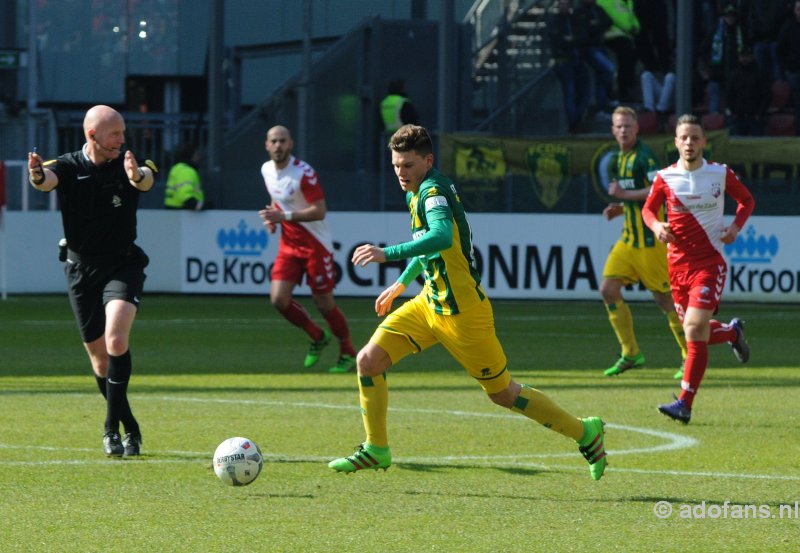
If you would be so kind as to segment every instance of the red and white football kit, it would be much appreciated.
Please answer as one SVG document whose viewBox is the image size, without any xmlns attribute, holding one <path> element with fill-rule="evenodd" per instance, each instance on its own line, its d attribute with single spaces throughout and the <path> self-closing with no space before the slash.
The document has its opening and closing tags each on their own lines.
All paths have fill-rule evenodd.
<svg viewBox="0 0 800 553">
<path fill-rule="evenodd" d="M 281 221 L 281 235 L 278 255 L 274 263 L 271 276 L 272 280 L 281 280 L 300 283 L 303 273 L 307 272 L 307 281 L 313 293 L 329 293 L 334 289 L 335 277 L 332 236 L 325 220 L 315 221 Z M 279 171 L 272 160 L 265 162 L 261 169 L 267 191 L 275 205 L 284 212 L 294 212 L 308 207 L 314 202 L 324 199 L 324 195 L 318 176 L 312 167 L 303 161 L 291 156 L 288 165 Z"/>
<path fill-rule="evenodd" d="M 725 165 L 703 160 L 702 166 L 692 171 L 686 170 L 680 162 L 659 171 L 654 179 L 651 191 L 643 207 L 643 218 L 648 226 L 655 222 L 659 207 L 665 202 L 670 231 L 675 237 L 675 241 L 668 244 L 668 261 L 673 298 L 681 320 L 688 306 L 716 311 L 725 285 L 727 266 L 722 253 L 723 245 L 721 238 L 724 222 L 724 206 L 726 193 L 738 203 L 733 222 L 741 229 L 755 207 L 754 198 L 731 169 Z"/>
</svg>

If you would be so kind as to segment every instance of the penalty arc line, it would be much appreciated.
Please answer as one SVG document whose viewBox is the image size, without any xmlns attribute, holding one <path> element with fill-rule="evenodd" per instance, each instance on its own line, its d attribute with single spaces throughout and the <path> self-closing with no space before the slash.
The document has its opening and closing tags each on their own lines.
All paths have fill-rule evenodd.
<svg viewBox="0 0 800 553">
<path fill-rule="evenodd" d="M 667 443 L 653 446 L 633 448 L 622 450 L 608 450 L 608 454 L 615 456 L 645 453 L 655 453 L 690 448 L 696 446 L 700 442 L 694 438 L 673 433 L 613 423 L 606 423 L 606 428 L 615 429 L 653 436 L 667 441 Z M 164 396 L 138 396 L 137 400 L 145 399 L 156 401 L 232 404 L 265 405 L 283 407 L 308 408 L 340 410 L 358 410 L 351 405 L 328 404 L 305 402 L 291 402 L 271 400 L 247 400 L 216 398 L 207 398 Z M 522 421 L 527 419 L 516 414 L 506 413 L 485 413 L 454 410 L 411 408 L 393 408 L 388 411 L 400 413 L 448 415 L 459 417 L 494 418 Z M 435 459 L 462 460 L 503 459 L 574 457 L 574 452 L 567 453 L 539 454 L 519 454 L 504 456 L 480 456 L 438 457 Z"/>
<path fill-rule="evenodd" d="M 522 459 L 573 457 L 575 453 L 556 453 L 552 454 L 520 454 L 504 456 L 464 456 L 395 458 L 395 464 L 419 464 L 449 466 L 468 464 L 485 467 L 508 467 L 576 471 L 585 471 L 585 467 L 536 463 Z M 606 427 L 648 435 L 668 440 L 666 444 L 614 451 L 609 449 L 609 456 L 670 451 L 693 447 L 700 442 L 693 438 L 673 433 L 607 422 Z M 307 402 L 292 402 L 268 400 L 248 400 L 236 399 L 133 395 L 138 400 L 203 403 L 265 405 L 302 408 L 311 407 L 338 410 L 358 410 L 351 405 L 322 404 Z M 738 473 L 725 473 L 705 471 L 684 471 L 614 467 L 613 472 L 621 473 L 733 479 L 737 478 L 763 480 L 800 481 L 800 476 Z M 484 413 L 450 410 L 407 408 L 390 408 L 392 412 L 439 414 L 463 417 L 492 418 L 502 418 L 514 420 L 526 420 L 518 415 L 501 413 Z M 120 464 L 121 460 L 111 459 L 85 460 L 0 461 L 0 466 L 19 466 L 36 464 L 49 465 L 111 465 Z M 156 464 L 193 462 L 195 457 L 204 458 L 208 453 L 202 452 L 172 451 L 153 451 L 152 455 L 182 455 L 188 459 L 153 459 L 141 458 L 125 462 Z M 284 462 L 327 462 L 331 457 L 315 456 L 302 456 L 279 454 L 264 454 L 265 461 Z M 44 451 L 62 451 L 93 452 L 97 450 L 88 448 L 67 448 L 43 446 L 0 444 L 0 449 L 36 449 Z"/>
</svg>

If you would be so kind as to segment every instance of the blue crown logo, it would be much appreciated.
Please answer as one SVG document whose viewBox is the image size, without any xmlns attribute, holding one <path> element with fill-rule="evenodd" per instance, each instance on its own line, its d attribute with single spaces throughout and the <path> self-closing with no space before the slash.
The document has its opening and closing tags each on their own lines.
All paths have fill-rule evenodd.
<svg viewBox="0 0 800 553">
<path fill-rule="evenodd" d="M 237 229 L 220 229 L 217 234 L 217 244 L 226 256 L 230 255 L 247 256 L 258 256 L 266 249 L 268 242 L 268 235 L 265 229 L 256 230 L 252 229 L 248 230 L 248 225 L 244 220 L 240 220 Z"/>
<path fill-rule="evenodd" d="M 779 243 L 777 238 L 774 234 L 768 237 L 764 235 L 757 236 L 754 228 L 751 224 L 745 231 L 744 236 L 740 234 L 734 243 L 723 246 L 726 253 L 732 262 L 745 263 L 769 263 L 779 250 Z"/>
</svg>

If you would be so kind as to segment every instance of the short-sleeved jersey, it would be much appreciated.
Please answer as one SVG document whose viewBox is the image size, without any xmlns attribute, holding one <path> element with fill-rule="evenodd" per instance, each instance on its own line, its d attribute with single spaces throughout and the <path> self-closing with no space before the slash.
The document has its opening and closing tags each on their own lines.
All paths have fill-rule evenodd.
<svg viewBox="0 0 800 553">
<path fill-rule="evenodd" d="M 280 210 L 294 212 L 308 207 L 313 203 L 325 198 L 318 176 L 312 167 L 303 161 L 291 156 L 288 165 L 279 171 L 272 160 L 266 162 L 262 165 L 261 172 L 267 191 L 273 202 Z M 314 241 L 320 244 L 329 252 L 333 252 L 332 237 L 326 220 L 315 221 L 285 221 L 281 223 L 281 244 L 293 248 L 302 248 L 312 246 Z"/>
<path fill-rule="evenodd" d="M 63 155 L 54 160 L 48 161 L 43 165 L 57 175 L 58 183 L 55 189 L 58 197 L 65 237 L 71 250 L 83 255 L 99 256 L 118 253 L 127 250 L 136 240 L 137 213 L 140 191 L 131 184 L 125 171 L 123 154 L 101 165 L 95 165 L 85 153 L 84 149 Z"/>
<path fill-rule="evenodd" d="M 628 190 L 635 190 L 648 188 L 660 166 L 653 151 L 645 144 L 639 138 L 630 152 L 618 152 L 616 178 L 621 188 Z M 638 248 L 649 248 L 655 246 L 657 241 L 651 230 L 644 224 L 641 214 L 641 208 L 643 204 L 641 201 L 624 201 L 624 220 L 622 233 L 620 240 L 629 247 Z M 663 210 L 659 212 L 659 220 L 664 220 Z"/>
<path fill-rule="evenodd" d="M 721 237 L 724 226 L 724 209 L 725 193 L 738 202 L 734 223 L 741 229 L 756 205 L 753 197 L 731 169 L 725 165 L 703 160 L 702 167 L 689 172 L 678 162 L 658 172 L 654 180 L 653 187 L 644 207 L 647 218 L 666 202 L 670 231 L 675 237 L 675 241 L 668 244 L 668 259 L 670 268 L 679 270 L 694 269 L 713 264 L 724 264 Z"/>
<path fill-rule="evenodd" d="M 452 245 L 447 249 L 434 254 L 423 256 L 425 285 L 421 293 L 425 295 L 429 305 L 439 314 L 453 315 L 466 310 L 482 301 L 486 296 L 480 284 L 480 276 L 475 266 L 472 234 L 460 198 L 452 181 L 435 169 L 431 169 L 426 175 L 416 193 L 408 192 L 405 198 L 411 215 L 411 229 L 413 238 L 417 239 L 430 230 L 428 214 L 434 208 L 440 213 L 445 209 L 451 221 L 453 230 Z"/>
</svg>

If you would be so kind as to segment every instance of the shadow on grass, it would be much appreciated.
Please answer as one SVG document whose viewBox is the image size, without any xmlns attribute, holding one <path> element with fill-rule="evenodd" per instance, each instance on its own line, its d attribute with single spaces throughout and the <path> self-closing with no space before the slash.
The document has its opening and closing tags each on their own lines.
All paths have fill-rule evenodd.
<svg viewBox="0 0 800 553">
<path fill-rule="evenodd" d="M 417 463 L 396 463 L 393 465 L 409 471 L 416 472 L 434 473 L 439 472 L 449 472 L 453 470 L 489 470 L 506 473 L 511 475 L 530 476 L 538 475 L 542 473 L 552 473 L 552 470 L 542 470 L 524 467 L 503 467 L 489 466 L 481 464 L 467 464 L 463 463 L 455 464 Z"/>
<path fill-rule="evenodd" d="M 169 385 L 149 384 L 133 378 L 129 390 L 130 394 L 213 394 L 306 393 L 313 389 L 315 395 L 347 393 L 357 389 L 355 378 L 335 382 L 335 377 L 324 376 L 307 386 L 272 386 L 268 384 L 260 386 L 245 386 Z M 585 377 L 574 378 L 558 376 L 558 382 L 543 382 L 534 376 L 515 378 L 518 382 L 531 385 L 546 392 L 559 391 L 600 391 L 604 390 L 645 391 L 667 391 L 680 388 L 679 381 L 656 374 L 645 376 L 639 375 L 634 378 L 599 379 L 595 382 L 587 381 Z M 739 375 L 716 375 L 703 381 L 703 390 L 737 388 L 757 389 L 762 388 L 800 388 L 800 378 L 765 378 L 757 372 Z M 40 375 L 42 380 L 29 386 L 22 385 L 8 390 L 0 390 L 0 396 L 29 395 L 34 394 L 51 395 L 94 393 L 96 389 L 93 382 L 87 377 L 85 383 L 66 384 L 62 382 L 47 384 L 47 376 Z M 454 386 L 449 384 L 431 385 L 405 384 L 402 377 L 390 380 L 390 393 L 449 392 L 457 393 L 468 392 L 483 393 L 478 385 L 465 376 L 463 385 Z M 264 376 L 257 374 L 253 377 Z"/>
<path fill-rule="evenodd" d="M 768 506 L 775 509 L 775 513 L 782 507 L 786 508 L 787 504 L 783 504 L 775 502 L 770 503 L 757 499 L 737 499 L 729 497 L 722 499 L 713 499 L 706 497 L 695 497 L 691 496 L 677 497 L 665 496 L 667 497 L 640 496 L 635 496 L 627 498 L 620 498 L 616 501 L 635 503 L 653 504 L 665 501 L 673 505 L 675 508 L 686 505 L 692 507 L 705 504 L 706 508 L 713 506 L 723 507 L 727 504 L 729 508 L 733 505 L 740 506 L 752 506 L 757 508 L 762 505 Z"/>
</svg>

